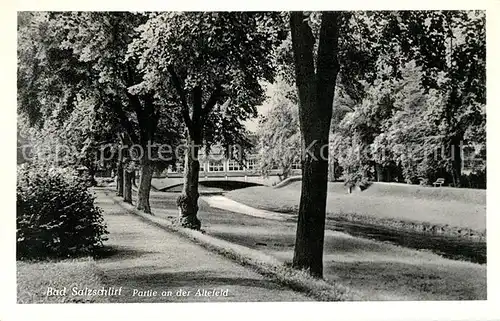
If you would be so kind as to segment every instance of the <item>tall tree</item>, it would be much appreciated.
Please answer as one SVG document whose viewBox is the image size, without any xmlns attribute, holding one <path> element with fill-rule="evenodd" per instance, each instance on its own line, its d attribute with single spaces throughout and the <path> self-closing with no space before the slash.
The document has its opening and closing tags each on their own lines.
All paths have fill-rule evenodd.
<svg viewBox="0 0 500 321">
<path fill-rule="evenodd" d="M 368 49 L 371 67 L 361 73 L 355 72 L 348 84 L 356 84 L 347 88 L 348 96 L 353 99 L 352 109 L 334 128 L 333 151 L 344 167 L 344 176 L 354 184 L 373 179 L 404 179 L 412 183 L 443 177 L 454 186 L 461 186 L 462 146 L 484 146 L 485 104 L 485 44 L 484 11 L 393 11 L 389 12 L 358 12 L 351 15 L 349 32 L 342 32 L 342 49 L 346 42 L 357 47 Z M 393 153 L 396 142 L 402 142 L 403 126 L 390 127 L 402 135 L 398 137 L 384 131 L 390 128 L 383 126 L 400 111 L 407 110 L 419 94 L 426 108 L 417 110 L 432 118 L 427 124 L 420 122 L 419 135 L 425 133 L 428 137 L 420 136 L 419 140 L 426 138 L 426 154 L 439 147 L 442 151 L 439 156 L 445 159 L 433 165 L 427 162 L 402 163 L 401 152 Z M 339 86 L 343 88 L 345 78 L 358 69 L 347 67 L 350 60 L 341 58 L 341 71 Z M 403 145 L 408 149 L 424 151 L 417 143 L 409 139 Z M 418 82 L 412 81 L 407 69 L 410 64 L 418 71 Z M 372 150 L 388 152 L 386 159 L 382 164 Z M 359 54 L 348 54 L 343 57 L 356 57 L 355 62 L 359 61 Z M 356 68 L 359 63 L 349 63 Z M 361 149 L 363 153 L 357 153 L 356 149 Z M 407 134 L 417 134 L 414 130 Z M 486 152 L 484 147 L 480 153 Z"/>
<path fill-rule="evenodd" d="M 339 21 L 338 60 L 341 67 L 338 73 L 332 109 L 332 120 L 331 129 L 332 133 L 338 130 L 339 123 L 347 113 L 352 112 L 354 107 L 361 102 L 366 94 L 366 83 L 372 83 L 378 77 L 377 61 L 383 46 L 380 45 L 380 33 L 384 27 L 387 13 L 360 11 L 356 12 L 342 12 Z M 280 45 L 278 52 L 278 64 L 281 77 L 290 84 L 295 86 L 294 66 L 291 36 Z M 334 180 L 340 176 L 341 168 L 338 163 L 338 158 L 334 151 L 335 144 L 332 140 L 330 151 L 329 180 Z M 311 12 L 309 20 L 313 36 L 318 39 L 320 30 L 320 12 Z M 314 58 L 318 53 L 318 44 L 314 48 Z"/>
<path fill-rule="evenodd" d="M 292 39 L 292 47 L 295 63 L 295 71 L 299 102 L 299 117 L 303 143 L 306 148 L 302 164 L 302 188 L 300 201 L 296 240 L 293 262 L 294 267 L 308 269 L 312 275 L 322 277 L 323 271 L 323 252 L 328 170 L 328 144 L 336 80 L 340 67 L 338 60 L 338 48 L 340 12 L 325 12 L 321 14 L 321 21 L 318 44 L 315 39 L 309 22 L 311 17 L 301 12 L 291 12 L 290 17 L 290 23 Z M 316 60 L 314 53 L 314 46 L 318 45 Z"/>
<path fill-rule="evenodd" d="M 390 116 L 380 122 L 380 132 L 371 144 L 374 155 L 381 155 L 380 159 L 377 159 L 377 163 L 382 164 L 390 162 L 394 162 L 400 166 L 405 180 L 409 183 L 428 183 L 442 176 L 445 161 L 437 157 L 436 153 L 441 144 L 443 136 L 440 130 L 440 115 L 446 103 L 445 96 L 436 90 L 431 90 L 426 94 L 423 88 L 421 68 L 417 67 L 413 60 L 402 69 L 402 78 L 394 83 L 391 91 L 393 99 Z"/>
<path fill-rule="evenodd" d="M 295 88 L 279 78 L 273 86 L 269 102 L 271 107 L 267 114 L 259 121 L 259 128 L 257 133 L 259 141 L 259 164 L 261 173 L 266 176 L 275 168 L 279 169 L 279 176 L 281 180 L 286 179 L 289 175 L 292 169 L 293 164 L 300 162 L 301 153 L 301 141 L 298 112 L 298 101 Z"/>
<path fill-rule="evenodd" d="M 199 230 L 201 223 L 197 217 L 199 192 L 198 191 L 199 169 L 198 154 L 202 146 L 209 152 L 211 144 L 218 144 L 227 147 L 233 144 L 248 145 L 242 121 L 257 114 L 255 107 L 263 101 L 264 93 L 259 81 L 264 80 L 272 81 L 274 73 L 273 47 L 277 44 L 277 28 L 273 23 L 273 18 L 280 19 L 279 13 L 233 12 L 167 12 L 151 14 L 147 22 L 140 27 L 141 35 L 130 47 L 131 55 L 138 57 L 140 70 L 145 73 L 144 80 L 140 87 L 142 91 L 154 88 L 165 99 L 174 94 L 174 102 L 178 107 L 178 116 L 185 126 L 186 147 L 184 173 L 184 187 L 178 202 L 180 213 L 179 221 L 183 226 Z"/>
</svg>

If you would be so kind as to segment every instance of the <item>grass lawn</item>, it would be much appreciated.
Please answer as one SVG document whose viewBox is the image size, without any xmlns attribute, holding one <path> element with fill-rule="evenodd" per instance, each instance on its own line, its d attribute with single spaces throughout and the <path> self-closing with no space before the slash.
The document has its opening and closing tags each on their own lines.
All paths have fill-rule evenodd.
<svg viewBox="0 0 500 321">
<path fill-rule="evenodd" d="M 58 261 L 17 261 L 17 303 L 102 303 L 109 302 L 105 296 L 71 296 L 71 290 L 74 286 L 80 289 L 87 287 L 91 289 L 100 289 L 104 286 L 100 281 L 97 268 L 94 261 L 90 258 L 77 259 Z M 47 291 L 49 287 L 58 289 L 67 288 L 65 296 L 47 296 Z"/>
<path fill-rule="evenodd" d="M 486 227 L 486 194 L 484 190 L 422 187 L 399 184 L 374 184 L 364 191 L 348 194 L 342 183 L 330 183 L 327 204 L 328 217 L 352 220 L 370 220 L 370 224 L 379 220 L 385 224 L 389 221 L 425 222 L 433 225 L 470 229 L 484 234 Z M 299 203 L 301 182 L 294 182 L 280 188 L 276 188 L 261 186 L 242 189 L 227 192 L 225 196 L 241 203 L 261 209 L 282 212 L 297 212 Z"/>
<path fill-rule="evenodd" d="M 481 300 L 486 298 L 486 265 L 446 259 L 427 251 L 418 251 L 394 245 L 356 237 L 333 231 L 326 231 L 324 250 L 324 275 L 330 281 L 343 285 L 349 289 L 355 300 Z M 258 250 L 286 262 L 292 261 L 296 229 L 296 223 L 262 219 L 245 215 L 211 208 L 201 200 L 199 216 L 206 234 Z"/>
<path fill-rule="evenodd" d="M 418 251 L 373 240 L 351 236 L 343 233 L 328 230 L 325 235 L 324 260 L 324 274 L 329 283 L 344 285 L 351 300 L 484 300 L 486 296 L 486 266 L 469 262 L 450 260 L 427 251 Z M 199 203 L 200 208 L 198 215 L 202 223 L 202 228 L 206 234 L 233 243 L 254 249 L 276 258 L 282 262 L 291 262 L 295 242 L 296 222 L 270 220 L 232 212 L 210 207 L 202 198 Z M 153 193 L 151 201 L 155 216 L 171 220 L 177 217 L 174 193 Z"/>
</svg>

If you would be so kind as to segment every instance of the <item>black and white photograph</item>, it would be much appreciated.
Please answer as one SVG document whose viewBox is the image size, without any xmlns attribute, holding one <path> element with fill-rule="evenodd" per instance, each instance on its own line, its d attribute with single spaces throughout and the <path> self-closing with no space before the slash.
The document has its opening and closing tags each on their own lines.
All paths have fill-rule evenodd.
<svg viewBox="0 0 500 321">
<path fill-rule="evenodd" d="M 166 303 L 184 303 L 187 310 L 191 303 L 284 302 L 330 302 L 332 311 L 339 302 L 448 301 L 489 301 L 487 242 L 487 184 L 486 9 L 406 10 L 330 10 L 320 11 L 54 11 L 16 11 L 17 27 L 17 154 L 15 212 L 16 306 L 23 306 L 61 304 Z"/>
</svg>

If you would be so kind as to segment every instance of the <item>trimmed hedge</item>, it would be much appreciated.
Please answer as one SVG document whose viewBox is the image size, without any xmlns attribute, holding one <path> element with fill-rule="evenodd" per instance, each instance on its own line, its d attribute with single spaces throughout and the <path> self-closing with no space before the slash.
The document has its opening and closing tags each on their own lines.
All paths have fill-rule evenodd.
<svg viewBox="0 0 500 321">
<path fill-rule="evenodd" d="M 18 168 L 17 185 L 17 259 L 24 259 L 58 257 L 68 257 L 92 254 L 97 249 L 101 247 L 107 233 L 102 214 L 102 210 L 94 204 L 94 196 L 89 193 L 85 180 L 79 177 L 77 173 L 68 169 L 48 168 L 29 165 L 24 165 Z"/>
</svg>

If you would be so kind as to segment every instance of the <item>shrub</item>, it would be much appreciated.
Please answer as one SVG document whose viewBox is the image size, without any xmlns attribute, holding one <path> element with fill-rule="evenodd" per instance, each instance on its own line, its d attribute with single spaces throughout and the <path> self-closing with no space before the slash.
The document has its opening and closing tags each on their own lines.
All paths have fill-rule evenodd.
<svg viewBox="0 0 500 321">
<path fill-rule="evenodd" d="M 486 189 L 486 170 L 478 170 L 476 171 L 471 173 L 467 175 L 462 175 L 461 180 L 462 178 L 462 187 L 471 188 L 482 189 Z"/>
<path fill-rule="evenodd" d="M 354 167 L 348 170 L 344 171 L 342 178 L 344 179 L 344 185 L 350 188 L 355 187 L 359 187 L 363 189 L 370 185 L 371 179 L 373 176 L 373 170 L 368 166 L 360 166 Z"/>
<path fill-rule="evenodd" d="M 65 257 L 83 255 L 92 253 L 101 246 L 107 233 L 103 218 L 101 209 L 94 204 L 94 197 L 88 192 L 85 181 L 77 176 L 75 171 L 29 165 L 23 165 L 18 168 L 17 185 L 17 259 L 30 258 Z"/>
</svg>

